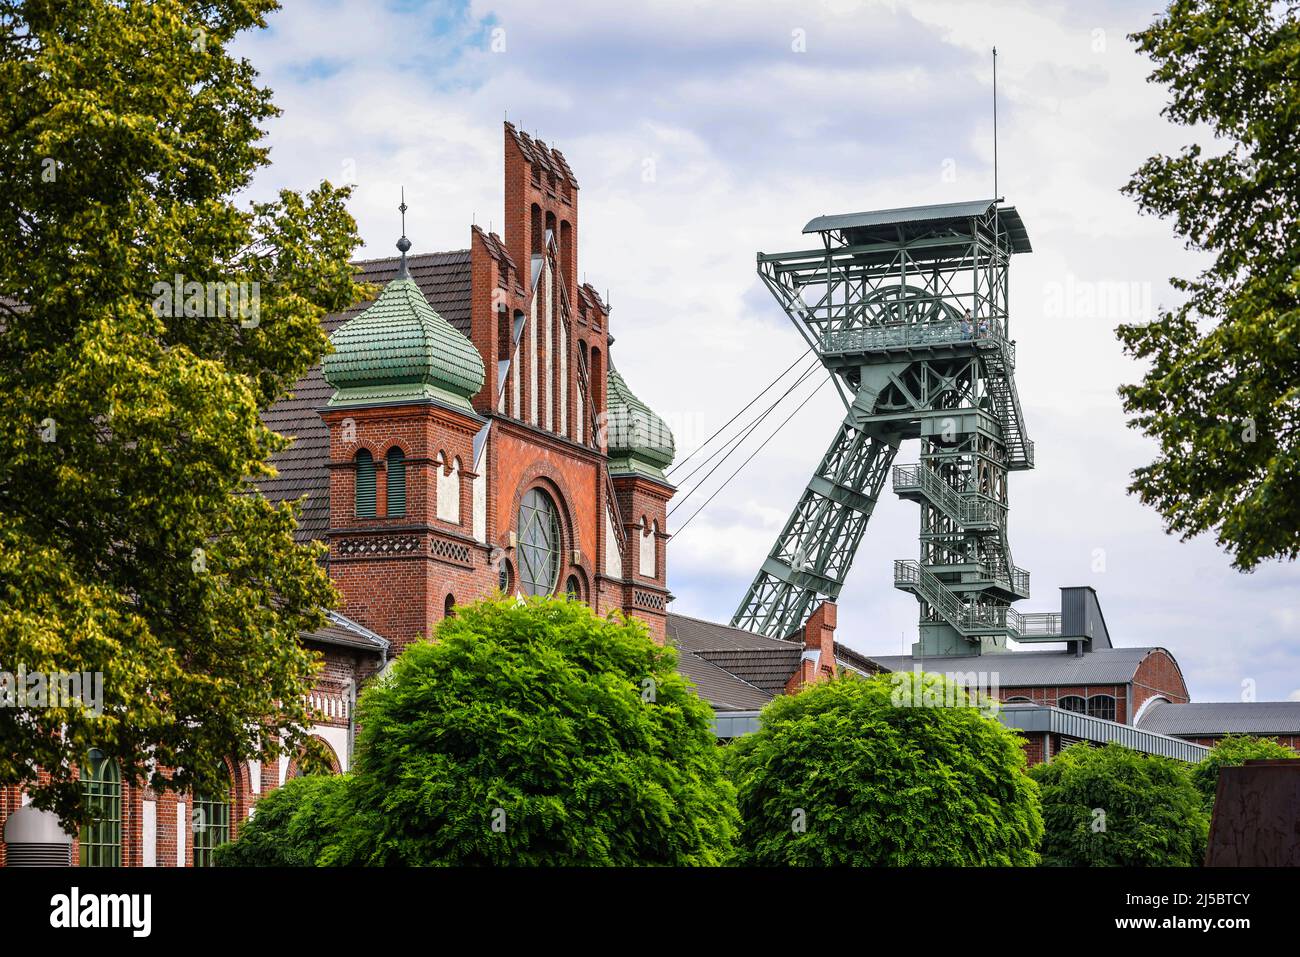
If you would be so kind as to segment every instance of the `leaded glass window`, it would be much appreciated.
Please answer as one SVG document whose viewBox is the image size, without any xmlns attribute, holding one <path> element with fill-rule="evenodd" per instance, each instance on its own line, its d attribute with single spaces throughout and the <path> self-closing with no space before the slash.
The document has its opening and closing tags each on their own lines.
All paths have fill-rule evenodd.
<svg viewBox="0 0 1300 957">
<path fill-rule="evenodd" d="M 197 867 L 212 867 L 212 854 L 217 847 L 230 841 L 230 797 L 228 792 L 215 795 L 196 795 L 192 806 L 193 863 Z"/>
<path fill-rule="evenodd" d="M 1087 699 L 1087 713 L 1091 716 L 1114 721 L 1116 713 L 1116 699 L 1110 695 L 1101 694 L 1092 696 Z"/>
<path fill-rule="evenodd" d="M 518 555 L 520 587 L 527 595 L 549 595 L 554 591 L 558 577 L 560 549 L 560 533 L 557 513 L 553 501 L 540 489 L 531 489 L 522 499 L 519 515 Z"/>
<path fill-rule="evenodd" d="M 1064 710 L 1079 713 L 1086 713 L 1087 709 L 1085 700 L 1082 696 L 1068 695 L 1059 698 L 1057 702 L 1057 707 Z"/>
<path fill-rule="evenodd" d="M 80 861 L 81 866 L 121 866 L 121 779 L 117 763 L 98 749 L 91 749 L 79 772 L 84 802 L 92 818 L 81 829 L 79 841 Z"/>
</svg>

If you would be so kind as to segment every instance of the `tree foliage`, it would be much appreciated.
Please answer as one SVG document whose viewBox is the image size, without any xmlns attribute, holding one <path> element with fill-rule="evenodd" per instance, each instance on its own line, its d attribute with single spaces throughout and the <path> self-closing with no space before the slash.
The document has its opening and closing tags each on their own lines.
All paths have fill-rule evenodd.
<svg viewBox="0 0 1300 957">
<path fill-rule="evenodd" d="M 1299 757 L 1296 752 L 1273 739 L 1242 735 L 1228 735 L 1221 739 L 1210 751 L 1208 755 L 1192 768 L 1191 774 L 1193 782 L 1202 796 L 1207 812 L 1212 810 L 1216 796 L 1219 772 L 1222 767 L 1239 766 L 1249 760 L 1268 760 L 1291 759 Z"/>
<path fill-rule="evenodd" d="M 302 725 L 313 660 L 296 639 L 334 598 L 316 549 L 294 544 L 295 511 L 246 492 L 246 479 L 268 474 L 267 457 L 285 442 L 263 426 L 258 415 L 316 361 L 326 346 L 319 319 L 358 298 L 348 259 L 358 239 L 341 190 L 326 184 L 247 207 L 233 200 L 269 158 L 260 127 L 277 112 L 251 65 L 229 51 L 239 33 L 262 26 L 272 0 L 203 3 L 192 0 L 30 0 L 0 3 L 0 665 L 6 670 L 101 673 L 104 692 L 102 715 L 75 706 L 0 710 L 0 784 L 26 784 L 38 805 L 79 816 L 75 763 L 93 746 L 117 759 L 129 780 L 155 766 L 179 768 L 174 787 L 216 787 L 196 769 L 219 768 L 225 758 L 273 754 L 282 730 Z"/>
<path fill-rule="evenodd" d="M 652 642 L 639 621 L 600 618 L 581 602 L 555 599 L 505 600 L 471 604 L 438 625 L 435 642 L 410 645 L 392 665 L 391 673 L 364 692 L 357 707 L 360 727 L 348 825 L 322 857 L 322 863 L 393 865 L 717 865 L 728 855 L 735 828 L 734 790 L 723 775 L 709 707 L 674 670 L 675 651 Z"/>
<path fill-rule="evenodd" d="M 773 700 L 763 711 L 761 730 L 728 746 L 727 766 L 737 786 L 742 823 L 736 860 L 745 865 L 1033 865 L 1042 831 L 1036 786 L 1024 773 L 1026 761 L 1019 737 L 966 699 L 961 691 L 941 676 L 906 672 L 864 679 L 851 674 Z"/>
<path fill-rule="evenodd" d="M 1051 761 L 1034 766 L 1029 773 L 1040 785 L 1044 823 L 1043 864 L 1051 866 L 1198 866 L 1204 859 L 1209 821 L 1187 765 L 1174 759 L 1145 755 L 1114 743 L 1098 748 L 1081 743 L 1068 747 Z"/>
<path fill-rule="evenodd" d="M 1122 325 L 1117 332 L 1127 351 L 1150 364 L 1142 382 L 1120 389 L 1132 424 L 1158 440 L 1156 461 L 1135 471 L 1131 490 L 1160 512 L 1169 530 L 1186 538 L 1212 530 L 1244 571 L 1265 560 L 1300 555 L 1300 300 L 1300 171 L 1300 23 L 1297 2 L 1263 3 L 1258 0 L 1173 0 L 1166 13 L 1132 39 L 1156 64 L 1150 80 L 1167 85 L 1172 97 L 1163 114 L 1176 123 L 1207 129 L 1216 140 L 1213 151 L 1192 143 L 1175 156 L 1157 155 L 1145 161 L 1125 189 L 1144 210 L 1169 218 L 1191 248 L 1209 254 L 1212 263 L 1196 277 L 1171 280 L 1187 297 L 1180 307 L 1162 311 L 1152 323 Z"/>
<path fill-rule="evenodd" d="M 213 853 L 217 867 L 293 867 L 316 866 L 326 845 L 344 827 L 345 799 L 350 780 L 347 776 L 311 775 L 291 779 L 258 801 L 254 818 L 240 825 L 238 840 L 219 846 Z"/>
</svg>

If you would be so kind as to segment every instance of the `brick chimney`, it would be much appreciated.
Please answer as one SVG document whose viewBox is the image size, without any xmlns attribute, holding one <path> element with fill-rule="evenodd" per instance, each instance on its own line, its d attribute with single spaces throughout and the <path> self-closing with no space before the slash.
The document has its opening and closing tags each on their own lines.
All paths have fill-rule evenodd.
<svg viewBox="0 0 1300 957">
<path fill-rule="evenodd" d="M 831 601 L 824 601 L 813 613 L 805 623 L 803 637 L 804 651 L 796 671 L 787 682 L 786 693 L 794 693 L 804 686 L 834 677 L 838 673 L 835 658 L 835 630 L 837 622 L 837 605 Z"/>
</svg>

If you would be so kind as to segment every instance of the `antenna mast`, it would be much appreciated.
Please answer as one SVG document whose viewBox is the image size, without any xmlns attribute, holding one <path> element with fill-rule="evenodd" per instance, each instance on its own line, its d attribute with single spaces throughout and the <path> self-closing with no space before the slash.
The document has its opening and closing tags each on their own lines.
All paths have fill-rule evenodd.
<svg viewBox="0 0 1300 957">
<path fill-rule="evenodd" d="M 998 148 L 997 125 L 997 51 L 995 45 L 992 50 L 993 58 L 993 126 L 994 178 L 995 182 L 994 195 L 995 200 L 1001 199 L 998 190 Z"/>
</svg>

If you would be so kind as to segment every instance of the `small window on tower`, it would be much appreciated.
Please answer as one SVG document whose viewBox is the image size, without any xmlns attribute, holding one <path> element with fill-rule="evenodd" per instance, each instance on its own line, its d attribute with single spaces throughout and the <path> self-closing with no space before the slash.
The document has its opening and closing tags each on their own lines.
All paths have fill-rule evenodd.
<svg viewBox="0 0 1300 957">
<path fill-rule="evenodd" d="M 360 517 L 376 517 L 376 473 L 374 460 L 369 450 L 361 449 L 355 455 L 355 516 Z"/>
<path fill-rule="evenodd" d="M 405 515 L 406 501 L 406 478 L 404 454 L 400 448 L 394 447 L 389 450 L 386 456 L 387 488 L 387 517 L 400 517 Z"/>
</svg>

